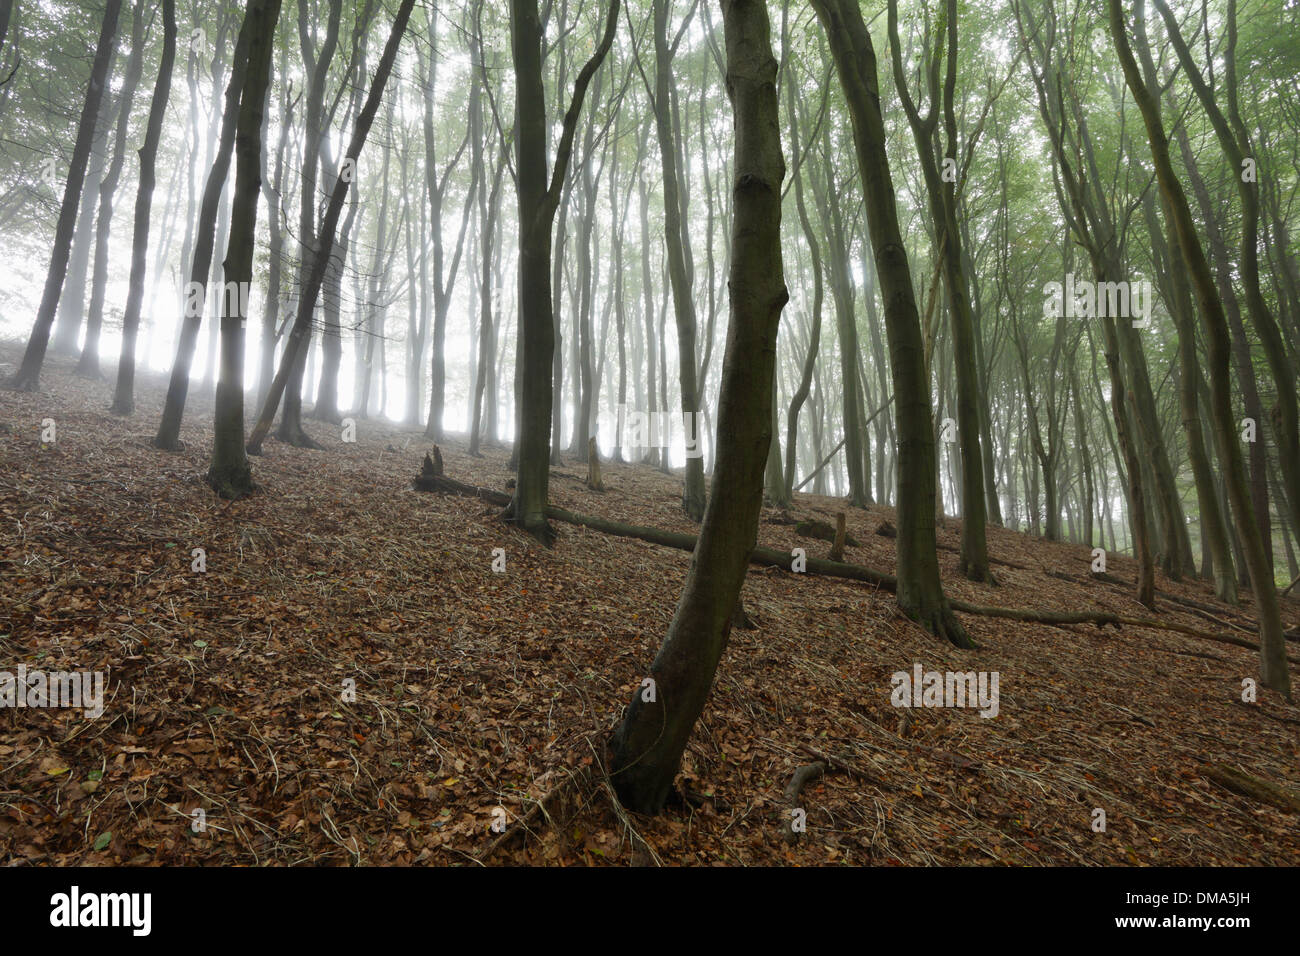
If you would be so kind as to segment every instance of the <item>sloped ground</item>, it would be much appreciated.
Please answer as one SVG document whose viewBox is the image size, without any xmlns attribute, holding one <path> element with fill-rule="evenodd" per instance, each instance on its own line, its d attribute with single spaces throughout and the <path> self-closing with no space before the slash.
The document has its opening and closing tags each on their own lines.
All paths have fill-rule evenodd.
<svg viewBox="0 0 1300 956">
<path fill-rule="evenodd" d="M 1242 679 L 1259 673 L 1255 652 L 1160 630 L 1041 626 L 963 615 L 981 649 L 963 652 L 933 639 L 895 612 L 891 596 L 854 583 L 753 567 L 743 597 L 757 630 L 735 632 L 682 767 L 686 798 L 654 820 L 622 814 L 599 775 L 604 742 L 646 671 L 671 617 L 689 561 L 686 553 L 561 525 L 552 551 L 505 527 L 485 502 L 417 493 L 408 486 L 430 444 L 416 430 L 360 421 L 355 445 L 340 442 L 338 427 L 308 423 L 327 452 L 299 451 L 271 441 L 253 469 L 261 491 L 242 503 L 219 502 L 204 485 L 212 403 L 196 385 L 181 455 L 151 449 L 165 382 L 145 377 L 133 419 L 109 415 L 109 385 L 78 380 L 55 359 L 37 396 L 0 391 L 0 668 L 106 671 L 108 700 L 98 720 L 67 710 L 0 709 L 0 856 L 9 864 L 459 864 L 523 862 L 551 864 L 1300 864 L 1298 816 L 1220 788 L 1203 771 L 1221 763 L 1300 792 L 1299 709 L 1262 690 L 1258 705 L 1241 703 Z M 1000 587 L 971 585 L 956 574 L 957 521 L 939 529 L 949 592 L 979 604 L 1070 610 L 1098 607 L 1144 617 L 1127 588 L 1088 580 L 1089 550 L 991 529 Z M 555 467 L 551 496 L 563 508 L 689 532 L 678 508 L 679 480 L 644 467 L 605 465 L 606 494 L 585 490 L 582 464 Z M 894 709 L 889 676 L 919 663 L 927 670 L 999 672 L 1000 713 L 986 720 L 975 709 Z M 893 541 L 874 533 L 890 510 L 850 511 L 848 561 L 892 572 Z M 839 762 L 801 796 L 809 832 L 792 848 L 781 837 L 790 810 L 782 795 L 794 769 L 829 753 Z M 502 449 L 475 461 L 455 439 L 442 445 L 448 475 L 500 490 L 510 476 Z M 1198 611 L 1164 598 L 1162 618 L 1241 637 L 1250 608 Z M 759 543 L 823 556 L 829 545 L 803 538 L 767 512 Z M 800 495 L 791 515 L 834 521 L 836 500 Z M 1205 584 L 1159 580 L 1162 591 L 1215 605 Z M 1133 563 L 1111 555 L 1109 572 L 1131 581 Z M 40 422 L 55 419 L 57 441 L 41 445 Z M 491 832 L 495 807 L 505 809 L 506 838 Z M 207 573 L 191 571 L 193 548 L 205 549 Z M 505 549 L 506 573 L 493 573 L 493 549 Z M 1283 603 L 1288 625 L 1300 621 L 1300 603 Z M 1106 832 L 1093 832 L 1094 808 L 1106 811 Z M 193 832 L 194 810 L 205 811 L 207 831 Z M 0 348 L 0 362 L 18 362 L 13 344 Z"/>
</svg>

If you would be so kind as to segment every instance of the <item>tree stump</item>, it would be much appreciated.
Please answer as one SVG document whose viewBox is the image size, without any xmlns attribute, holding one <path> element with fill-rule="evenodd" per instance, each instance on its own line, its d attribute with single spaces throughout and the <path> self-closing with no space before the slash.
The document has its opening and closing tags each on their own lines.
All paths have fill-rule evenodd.
<svg viewBox="0 0 1300 956">
<path fill-rule="evenodd" d="M 830 552 L 829 559 L 836 562 L 841 562 L 843 558 L 846 539 L 846 514 L 842 512 L 837 515 L 835 539 Z"/>
<path fill-rule="evenodd" d="M 588 469 L 585 485 L 591 490 L 603 492 L 605 488 L 602 478 L 597 443 L 594 436 L 588 439 L 588 456 L 587 461 Z"/>
</svg>

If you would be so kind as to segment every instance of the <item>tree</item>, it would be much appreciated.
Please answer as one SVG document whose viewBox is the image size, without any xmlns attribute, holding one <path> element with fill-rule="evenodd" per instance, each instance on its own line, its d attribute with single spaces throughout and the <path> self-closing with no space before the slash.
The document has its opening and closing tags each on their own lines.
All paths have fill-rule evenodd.
<svg viewBox="0 0 1300 956">
<path fill-rule="evenodd" d="M 1300 403 L 1292 386 L 1296 371 L 1289 358 L 1278 323 L 1264 296 L 1259 275 L 1260 220 L 1260 199 L 1259 174 L 1250 172 L 1256 166 L 1250 134 L 1241 117 L 1238 102 L 1235 48 L 1237 43 L 1236 0 L 1228 0 L 1226 22 L 1228 41 L 1224 56 L 1223 82 L 1227 91 L 1227 117 L 1220 108 L 1213 89 L 1206 83 L 1184 40 L 1173 13 L 1164 0 L 1155 0 L 1174 50 L 1212 126 L 1236 183 L 1242 214 L 1239 261 L 1240 278 L 1250 316 L 1277 386 L 1276 423 L 1275 429 L 1279 461 L 1287 495 L 1279 504 L 1295 536 L 1300 534 Z M 1265 550 L 1271 562 L 1271 548 Z"/>
<path fill-rule="evenodd" d="M 221 197 L 227 180 L 240 112 L 243 85 L 247 72 L 247 58 L 254 19 L 246 15 L 236 41 L 216 155 L 206 181 L 201 201 L 194 248 L 190 262 L 189 283 L 184 290 L 185 304 L 176 353 L 171 372 L 168 390 L 154 446 L 161 449 L 175 451 L 181 448 L 179 435 L 187 399 L 193 358 L 208 297 L 207 280 L 210 274 L 216 239 L 215 233 Z"/>
<path fill-rule="evenodd" d="M 1246 485 L 1242 457 L 1233 420 L 1229 363 L 1230 347 L 1226 316 L 1197 233 L 1187 198 L 1173 168 L 1168 139 L 1163 128 L 1158 103 L 1141 74 L 1128 39 L 1124 15 L 1118 0 L 1107 0 L 1112 37 L 1129 89 L 1143 117 L 1160 188 L 1171 215 L 1183 260 L 1195 290 L 1207 342 L 1211 384 L 1213 423 L 1221 457 L 1226 464 L 1226 481 L 1236 525 L 1248 565 L 1256 601 L 1261 641 L 1261 682 L 1290 699 L 1290 676 L 1277 596 L 1264 546 L 1254 519 L 1252 503 Z M 1136 15 L 1141 18 L 1145 0 L 1136 0 Z"/>
<path fill-rule="evenodd" d="M 99 185 L 99 202 L 95 233 L 95 246 L 89 305 L 87 310 L 85 339 L 77 369 L 79 375 L 97 378 L 100 373 L 99 348 L 108 273 L 113 201 L 124 163 L 126 144 L 134 95 L 143 71 L 144 35 L 145 20 L 142 0 L 137 1 L 131 39 L 131 49 L 120 95 L 119 110 L 111 162 Z M 70 335 L 70 346 L 75 343 L 76 329 Z"/>
<path fill-rule="evenodd" d="M 683 221 L 685 203 L 679 181 L 678 156 L 681 135 L 680 124 L 674 124 L 673 61 L 692 17 L 687 17 L 671 40 L 669 36 L 670 0 L 654 0 L 655 89 L 652 96 L 647 90 L 654 116 L 662 166 L 665 233 L 668 270 L 673 301 L 679 353 L 680 404 L 684 420 L 689 421 L 700 412 L 696 371 L 696 321 L 691 274 L 687 264 L 688 232 Z M 705 486 L 702 459 L 688 456 L 686 460 L 682 508 L 692 520 L 699 521 L 704 513 Z"/>
<path fill-rule="evenodd" d="M 352 177 L 342 172 L 355 166 L 370 132 L 412 11 L 415 0 L 402 0 L 364 105 L 358 117 L 318 233 L 312 244 L 312 265 L 301 288 L 294 323 L 290 331 L 281 360 L 257 422 L 248 439 L 247 449 L 250 454 L 260 454 L 262 445 L 273 423 L 275 412 L 286 392 L 291 376 L 300 376 L 305 357 L 312 316 L 322 285 Z M 313 129 L 309 120 L 308 135 Z M 304 163 L 304 176 L 308 165 Z"/>
<path fill-rule="evenodd" d="M 874 49 L 858 4 L 849 0 L 811 0 L 829 41 L 852 123 L 872 248 L 883 299 L 898 435 L 897 570 L 899 607 L 928 630 L 962 648 L 975 646 L 947 603 L 939 576 L 935 527 L 935 445 L 925 351 L 906 249 L 897 218 L 894 189 L 885 144 Z"/>
<path fill-rule="evenodd" d="M 122 1 L 107 0 L 103 19 L 77 133 L 55 233 L 54 246 L 41 299 L 33 329 L 18 372 L 6 385 L 11 389 L 33 392 L 39 387 L 39 378 L 68 265 L 76 218 L 102 99 L 113 54 Z"/>
<path fill-rule="evenodd" d="M 136 343 L 144 294 L 152 202 L 156 176 L 156 159 L 170 88 L 176 48 L 177 29 L 175 13 L 175 0 L 163 0 L 164 47 L 151 105 L 144 142 L 139 152 L 140 161 L 128 295 L 123 322 L 123 336 L 115 392 L 111 410 L 116 414 L 129 415 L 134 412 L 134 383 Z"/>
<path fill-rule="evenodd" d="M 774 383 L 776 344 L 780 315 L 789 297 L 784 278 L 780 238 L 782 183 L 786 170 L 780 144 L 776 73 L 765 0 L 722 0 L 728 91 L 732 103 L 735 131 L 730 315 L 719 405 L 717 463 L 699 537 L 682 595 L 664 642 L 650 670 L 653 701 L 640 686 L 611 742 L 610 779 L 623 806 L 642 813 L 658 813 L 666 800 L 690 734 L 699 716 L 726 645 L 750 554 L 756 544 L 765 465 L 772 434 L 770 412 Z"/>
<path fill-rule="evenodd" d="M 923 117 L 909 92 L 898 33 L 897 0 L 890 0 L 887 12 L 895 82 L 914 135 L 926 189 L 949 306 L 957 379 L 958 434 L 962 472 L 962 528 L 960 562 L 962 573 L 973 581 L 992 581 L 987 550 L 984 472 L 980 442 L 981 408 L 974 313 L 964 267 L 965 260 L 957 206 L 957 178 L 969 162 L 969 149 L 961 168 L 958 164 L 956 119 L 953 102 L 957 76 L 958 13 L 956 0 L 947 0 L 938 31 L 946 35 L 946 55 L 940 52 L 939 43 L 929 54 L 928 85 L 929 107 Z M 943 162 L 948 176 L 940 168 L 935 151 L 940 100 L 940 66 L 946 56 L 946 71 L 942 86 L 942 106 L 946 143 Z"/>
<path fill-rule="evenodd" d="M 246 58 L 233 62 L 231 85 L 241 88 L 236 136 L 236 180 L 231 206 L 229 242 L 223 266 L 224 283 L 222 297 L 220 374 L 217 386 L 213 449 L 206 481 L 222 498 L 241 499 L 252 490 L 251 472 L 244 447 L 244 354 L 247 319 L 245 298 L 241 293 L 252 281 L 257 207 L 261 189 L 262 143 L 265 104 L 269 87 L 274 41 L 282 0 L 249 0 L 241 35 L 247 38 Z M 234 71 L 245 73 L 237 83 Z"/>
<path fill-rule="evenodd" d="M 536 0 L 511 0 L 511 26 L 516 98 L 516 181 L 519 229 L 520 382 L 516 397 L 518 430 L 515 495 L 502 516 L 544 542 L 550 542 L 554 535 L 545 515 L 548 499 L 553 390 L 552 375 L 555 341 L 551 280 L 552 229 L 571 159 L 576 128 L 588 86 L 612 45 L 621 0 L 611 0 L 604 33 L 597 49 L 578 75 L 570 105 L 563 119 L 561 135 L 549 184 L 547 176 L 547 124 L 542 66 L 542 27 Z"/>
</svg>

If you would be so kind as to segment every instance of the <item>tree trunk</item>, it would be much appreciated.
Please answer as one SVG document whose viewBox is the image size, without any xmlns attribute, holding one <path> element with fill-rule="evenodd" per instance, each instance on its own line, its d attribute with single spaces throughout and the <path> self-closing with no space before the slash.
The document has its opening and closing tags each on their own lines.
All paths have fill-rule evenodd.
<svg viewBox="0 0 1300 956">
<path fill-rule="evenodd" d="M 261 189 L 262 147 L 265 103 L 269 87 L 275 31 L 282 0 L 249 0 L 244 22 L 249 38 L 242 82 L 236 141 L 237 157 L 228 246 L 223 266 L 224 286 L 222 298 L 220 374 L 217 386 L 213 451 L 206 482 L 224 499 L 242 498 L 252 490 L 251 472 L 244 448 L 244 362 L 247 316 L 239 289 L 248 287 L 252 281 L 257 209 Z M 239 66 L 237 59 L 232 68 L 232 86 Z"/>
<path fill-rule="evenodd" d="M 1261 638 L 1261 683 L 1290 698 L 1290 682 L 1276 589 L 1254 517 L 1233 418 L 1229 362 L 1230 346 L 1226 317 L 1208 265 L 1184 191 L 1174 171 L 1157 101 L 1143 80 L 1130 47 L 1120 0 L 1107 0 L 1112 37 L 1130 90 L 1143 117 L 1160 188 L 1171 212 L 1182 255 L 1198 298 L 1207 344 L 1211 376 L 1212 409 L 1221 458 L 1225 464 L 1228 492 L 1254 587 Z M 1143 2 L 1137 4 L 1139 18 Z"/>
<path fill-rule="evenodd" d="M 572 154 L 573 141 L 587 87 L 612 45 L 620 2 L 611 0 L 604 35 L 598 48 L 579 75 L 564 124 L 549 187 L 547 181 L 547 122 L 542 74 L 541 31 L 537 0 L 511 0 L 511 24 L 516 90 L 516 158 L 519 217 L 519 262 L 520 362 L 522 380 L 516 398 L 519 433 L 515 496 L 502 516 L 547 544 L 554 536 L 544 512 L 548 501 L 553 389 L 551 376 L 555 347 L 555 336 L 551 282 L 552 230 Z"/>
<path fill-rule="evenodd" d="M 120 415 L 131 415 L 134 410 L 134 383 L 136 343 L 144 295 L 152 199 L 155 183 L 156 157 L 169 95 L 176 47 L 177 28 L 175 14 L 175 0 L 163 0 L 164 32 L 164 47 L 148 119 L 144 143 L 139 153 L 140 162 L 128 296 L 123 321 L 123 335 L 115 393 L 111 411 Z"/>
<path fill-rule="evenodd" d="M 899 436 L 898 463 L 898 606 L 934 634 L 968 648 L 974 644 L 950 608 L 939 577 L 935 527 L 935 453 L 930 395 L 920 323 L 906 250 L 898 223 L 894 190 L 885 148 L 885 131 L 880 108 L 875 53 L 860 9 L 854 0 L 811 0 L 830 43 L 852 121 L 872 245 L 883 297 Z"/>
<path fill-rule="evenodd" d="M 315 304 L 323 283 L 325 270 L 346 199 L 351 177 L 339 176 L 334 185 L 320 230 L 315 238 L 311 269 L 301 290 L 294 324 L 290 332 L 280 364 L 257 423 L 249 437 L 247 449 L 252 454 L 260 454 L 262 443 L 269 432 L 282 396 L 286 397 L 286 418 L 289 414 L 286 388 L 295 369 L 301 374 L 302 365 L 297 361 L 306 357 L 305 341 L 308 337 Z M 402 38 L 405 32 L 415 0 L 402 0 L 364 105 L 355 123 L 353 133 L 341 168 L 355 166 L 372 126 Z"/>
<path fill-rule="evenodd" d="M 654 0 L 656 79 L 653 106 L 662 166 L 666 254 L 677 332 L 679 360 L 680 405 L 684 423 L 691 421 L 700 413 L 696 373 L 696 320 L 691 279 L 687 269 L 686 258 L 689 239 L 682 218 L 683 203 L 679 181 L 677 133 L 672 114 L 672 63 L 676 48 L 668 36 L 669 0 Z M 702 459 L 688 455 L 685 464 L 685 483 L 682 501 L 683 510 L 694 522 L 702 519 L 705 506 L 705 488 Z"/>
<path fill-rule="evenodd" d="M 987 548 L 984 473 L 980 444 L 981 404 L 973 312 L 967 280 L 962 268 L 964 260 L 956 201 L 957 153 L 957 130 L 953 102 L 957 68 L 957 0 L 949 0 L 940 23 L 946 25 L 947 49 L 943 57 L 937 48 L 929 56 L 929 108 L 922 118 L 907 88 L 897 24 L 897 0 L 891 0 L 888 7 L 890 40 L 895 80 L 914 135 L 937 240 L 936 253 L 942 270 L 949 308 L 956 373 L 956 398 L 962 478 L 961 482 L 962 524 L 960 563 L 963 574 L 972 581 L 991 582 Z M 942 90 L 942 103 L 947 145 L 944 162 L 950 165 L 951 177 L 942 177 L 933 148 L 936 137 L 940 59 L 946 59 L 947 71 Z"/>
<path fill-rule="evenodd" d="M 95 248 L 90 299 L 86 322 L 86 337 L 76 372 L 84 377 L 98 378 L 100 373 L 99 345 L 108 276 L 108 259 L 114 198 L 125 158 L 126 139 L 129 131 L 131 108 L 138 83 L 143 71 L 144 27 L 143 4 L 138 2 L 132 34 L 131 50 L 120 96 L 120 106 L 111 162 L 99 185 L 99 208 L 95 234 Z"/>
<path fill-rule="evenodd" d="M 623 805 L 638 812 L 657 813 L 666 800 L 692 729 L 699 717 L 730 634 L 730 624 L 757 535 L 765 463 L 771 434 L 770 413 L 779 318 L 789 295 L 784 284 L 780 242 L 781 186 L 785 171 L 780 147 L 776 86 L 777 64 L 772 54 L 767 9 L 764 0 L 723 0 L 727 61 L 727 84 L 735 119 L 733 254 L 730 275 L 731 316 L 723 368 L 719 416 L 717 468 L 687 580 L 668 634 L 649 672 L 655 683 L 654 702 L 647 701 L 640 686 L 611 742 L 613 787 Z"/>
<path fill-rule="evenodd" d="M 77 133 L 55 233 L 54 245 L 38 313 L 18 372 L 6 385 L 11 389 L 33 392 L 39 387 L 39 378 L 68 265 L 76 218 L 102 100 L 114 51 L 122 0 L 106 0 L 105 11 Z"/>
<path fill-rule="evenodd" d="M 229 174 L 230 161 L 236 135 L 243 84 L 247 70 L 246 60 L 251 38 L 247 32 L 252 28 L 250 17 L 245 16 L 232 57 L 231 77 L 226 93 L 224 112 L 217 150 L 201 199 L 197 235 L 190 265 L 189 284 L 184 291 L 185 304 L 178 345 L 159 428 L 153 443 L 156 448 L 177 451 L 181 445 L 179 435 L 188 394 L 192 364 L 208 296 L 207 280 L 211 272 L 220 202 Z"/>
<path fill-rule="evenodd" d="M 107 146 L 108 135 L 114 125 L 113 118 L 119 115 L 129 116 L 129 109 L 123 114 L 106 95 L 102 100 L 81 200 L 68 268 L 52 334 L 50 346 L 57 354 L 72 354 L 76 349 L 81 325 L 85 315 L 87 274 L 90 263 L 92 242 L 97 234 L 95 212 L 96 198 L 102 191 L 106 165 L 109 161 Z M 133 15 L 131 63 L 140 63 L 143 57 L 136 52 L 143 40 L 143 30 L 138 26 L 143 19 L 143 2 L 136 0 Z M 121 101 L 127 100 L 130 68 L 128 64 L 128 78 L 124 80 Z M 115 62 L 110 60 L 109 75 L 113 72 Z"/>
</svg>

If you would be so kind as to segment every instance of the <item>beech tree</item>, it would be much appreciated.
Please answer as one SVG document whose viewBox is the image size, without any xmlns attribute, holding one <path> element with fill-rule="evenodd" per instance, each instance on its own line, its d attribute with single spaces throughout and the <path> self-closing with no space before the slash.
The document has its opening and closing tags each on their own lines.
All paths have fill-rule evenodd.
<svg viewBox="0 0 1300 956">
<path fill-rule="evenodd" d="M 122 0 L 106 0 L 104 16 L 80 119 L 54 237 L 54 246 L 36 319 L 19 370 L 6 385 L 17 390 L 33 392 L 38 388 L 40 374 L 66 274 L 77 213 L 99 112 L 113 55 Z"/>
<path fill-rule="evenodd" d="M 548 181 L 546 156 L 547 126 L 542 66 L 542 26 L 536 0 L 511 0 L 511 29 L 516 98 L 516 187 L 518 202 L 520 328 L 518 362 L 521 376 L 516 397 L 519 431 L 515 491 L 504 517 L 546 543 L 554 537 L 545 513 L 548 501 L 553 391 L 551 375 L 555 349 L 551 269 L 552 229 L 572 155 L 574 139 L 587 89 L 611 47 L 618 21 L 620 0 L 611 0 L 601 41 L 575 81 L 573 97 L 565 114 L 552 171 Z"/>
<path fill-rule="evenodd" d="M 789 295 L 785 284 L 780 237 L 782 182 L 786 173 L 779 132 L 776 72 L 765 0 L 722 0 L 728 92 L 732 103 L 734 126 L 732 257 L 729 279 L 730 313 L 718 416 L 719 456 L 699 536 L 684 588 L 666 638 L 649 671 L 650 687 L 639 687 L 611 741 L 610 779 L 624 807 L 656 814 L 667 798 L 691 732 L 699 716 L 730 634 L 732 617 L 756 539 L 768 448 L 772 435 L 770 414 L 778 324 Z"/>
<path fill-rule="evenodd" d="M 939 576 L 935 530 L 935 444 L 923 341 L 907 254 L 898 223 L 894 189 L 885 144 L 874 49 L 859 7 L 848 0 L 811 0 L 825 30 L 852 122 L 874 260 L 882 291 L 899 436 L 897 466 L 899 474 L 897 559 L 899 608 L 929 630 L 963 648 L 975 645 L 948 605 Z"/>
<path fill-rule="evenodd" d="M 282 0 L 249 0 L 240 37 L 246 48 L 232 62 L 231 88 L 238 88 L 238 119 L 235 133 L 236 173 L 228 246 L 223 264 L 224 281 L 220 316 L 221 328 L 220 376 L 218 380 L 212 454 L 206 482 L 222 497 L 235 500 L 252 491 L 251 471 L 244 448 L 244 356 L 248 306 L 239 292 L 252 281 L 257 207 L 260 196 L 264 116 L 276 32 Z"/>
</svg>

